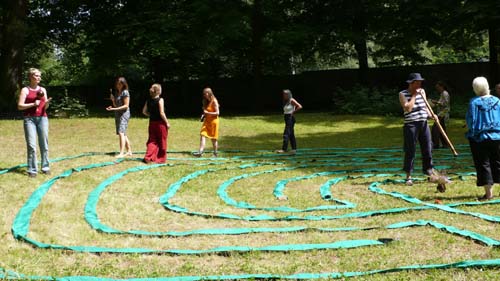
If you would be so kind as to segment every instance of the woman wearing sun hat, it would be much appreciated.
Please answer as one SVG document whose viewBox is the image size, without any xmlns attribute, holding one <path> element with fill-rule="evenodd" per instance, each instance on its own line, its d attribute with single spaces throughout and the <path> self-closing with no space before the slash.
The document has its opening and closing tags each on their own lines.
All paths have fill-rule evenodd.
<svg viewBox="0 0 500 281">
<path fill-rule="evenodd" d="M 399 100 L 404 112 L 404 124 L 403 128 L 404 142 L 404 164 L 403 169 L 406 173 L 406 185 L 413 185 L 411 175 L 413 171 L 416 151 L 416 144 L 419 143 L 422 157 L 422 168 L 424 174 L 429 175 L 433 174 L 432 149 L 432 144 L 430 131 L 426 120 L 430 117 L 430 113 L 427 108 L 424 99 L 426 97 L 425 90 L 421 88 L 423 79 L 420 73 L 411 73 L 407 79 L 408 88 L 399 93 Z"/>
</svg>

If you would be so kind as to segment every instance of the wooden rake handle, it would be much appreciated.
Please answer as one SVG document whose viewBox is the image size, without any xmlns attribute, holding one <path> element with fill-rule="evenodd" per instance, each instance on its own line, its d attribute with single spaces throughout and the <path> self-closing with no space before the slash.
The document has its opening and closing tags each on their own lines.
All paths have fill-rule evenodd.
<svg viewBox="0 0 500 281">
<path fill-rule="evenodd" d="M 426 106 L 431 114 L 431 115 L 435 122 L 440 132 L 444 138 L 452 152 L 454 156 L 458 156 L 458 153 L 451 142 L 446 133 L 442 127 L 439 121 L 439 119 L 434 113 L 432 109 L 425 96 L 423 95 L 421 95 L 426 105 Z"/>
</svg>

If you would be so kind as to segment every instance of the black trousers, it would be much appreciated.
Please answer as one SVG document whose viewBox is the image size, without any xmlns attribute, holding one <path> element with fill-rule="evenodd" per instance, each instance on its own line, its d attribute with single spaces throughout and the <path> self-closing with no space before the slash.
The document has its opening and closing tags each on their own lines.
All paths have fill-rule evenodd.
<svg viewBox="0 0 500 281">
<path fill-rule="evenodd" d="M 432 138 L 433 148 L 445 147 L 449 146 L 448 145 L 444 137 L 441 133 L 435 121 L 431 131 Z M 446 132 L 446 127 L 445 120 L 443 117 L 439 117 L 439 122 L 444 131 Z"/>
<path fill-rule="evenodd" d="M 469 142 L 477 175 L 476 185 L 479 186 L 489 185 L 493 185 L 493 183 L 500 183 L 500 140 L 487 140 L 480 142 L 476 142 L 470 139 Z"/>
<path fill-rule="evenodd" d="M 288 145 L 289 141 L 290 142 L 292 150 L 296 150 L 297 146 L 296 144 L 296 140 L 294 132 L 295 119 L 293 115 L 291 114 L 286 114 L 284 115 L 285 127 L 283 135 L 283 141 L 282 150 L 287 151 Z"/>
<path fill-rule="evenodd" d="M 403 127 L 404 143 L 404 161 L 403 170 L 408 173 L 412 172 L 414 168 L 415 157 L 416 151 L 416 147 L 417 141 L 420 145 L 420 148 L 422 156 L 422 170 L 425 175 L 428 170 L 433 168 L 432 157 L 432 147 L 431 140 L 430 131 L 428 127 L 427 121 L 414 121 L 416 122 L 405 123 Z"/>
</svg>

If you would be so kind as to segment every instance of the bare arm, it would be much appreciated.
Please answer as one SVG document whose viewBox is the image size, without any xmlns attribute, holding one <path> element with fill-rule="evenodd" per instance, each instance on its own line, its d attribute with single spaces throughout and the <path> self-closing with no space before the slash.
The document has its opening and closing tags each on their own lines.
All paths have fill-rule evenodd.
<svg viewBox="0 0 500 281">
<path fill-rule="evenodd" d="M 30 103 L 25 103 L 26 96 L 27 96 L 29 92 L 27 88 L 22 88 L 19 95 L 18 102 L 17 106 L 18 110 L 24 110 L 38 106 L 39 102 L 40 101 L 34 101 L 36 102 Z M 38 102 L 38 104 L 36 103 Z"/>
<path fill-rule="evenodd" d="M 217 100 L 215 100 L 214 103 L 215 110 L 214 112 L 206 111 L 208 110 L 204 109 L 204 114 L 207 115 L 207 114 L 210 115 L 214 115 L 218 116 L 219 114 L 219 105 Z"/>
<path fill-rule="evenodd" d="M 127 95 L 127 97 L 123 97 L 123 105 L 119 107 L 116 108 L 116 110 L 125 110 L 129 108 L 129 105 L 130 99 Z"/>
<path fill-rule="evenodd" d="M 113 107 L 110 106 L 106 108 L 109 111 L 116 111 L 125 110 L 129 108 L 129 104 L 130 98 L 128 97 L 123 97 L 123 105 L 119 107 L 114 107 L 115 103 L 113 98 Z"/>
<path fill-rule="evenodd" d="M 399 97 L 400 103 L 405 113 L 409 112 L 413 109 L 414 103 L 415 105 L 416 94 L 412 94 L 411 98 L 408 101 L 402 92 L 400 92 Z"/>
<path fill-rule="evenodd" d="M 46 89 L 42 87 L 41 89 L 44 93 L 45 103 L 44 107 L 46 111 L 49 107 L 50 101 L 53 99 L 48 97 Z"/>
<path fill-rule="evenodd" d="M 291 114 L 293 114 L 302 109 L 303 108 L 301 104 L 297 102 L 293 97 L 291 100 L 291 104 L 294 105 L 295 109 L 293 113 Z"/>
<path fill-rule="evenodd" d="M 164 102 L 163 98 L 160 98 L 159 103 L 159 109 L 160 115 L 162 119 L 165 123 L 168 129 L 169 127 L 170 129 L 170 125 L 165 113 L 164 108 Z"/>
<path fill-rule="evenodd" d="M 146 102 L 143 107 L 142 112 L 144 115 L 149 117 L 150 116 L 147 105 L 147 102 Z"/>
</svg>

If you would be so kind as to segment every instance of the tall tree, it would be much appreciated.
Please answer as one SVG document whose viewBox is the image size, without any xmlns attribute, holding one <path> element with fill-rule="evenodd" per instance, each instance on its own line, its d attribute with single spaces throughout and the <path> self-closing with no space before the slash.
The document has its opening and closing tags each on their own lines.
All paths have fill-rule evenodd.
<svg viewBox="0 0 500 281">
<path fill-rule="evenodd" d="M 15 102 L 16 94 L 21 84 L 22 78 L 22 66 L 24 59 L 24 48 L 26 32 L 27 1 L 23 0 L 7 0 L 2 2 L 0 12 L 1 12 L 0 51 L 0 110 L 5 111 L 11 111 L 16 107 Z"/>
<path fill-rule="evenodd" d="M 482 31 L 486 31 L 488 35 L 489 45 L 489 55 L 490 73 L 489 78 L 493 80 L 492 82 L 496 82 L 500 81 L 499 70 L 498 72 L 499 64 L 500 38 L 500 15 L 498 12 L 500 9 L 500 3 L 496 1 L 479 0 L 473 1 L 463 1 L 456 14 L 456 20 L 462 28 L 468 30 L 479 41 L 482 37 L 477 36 Z"/>
</svg>

